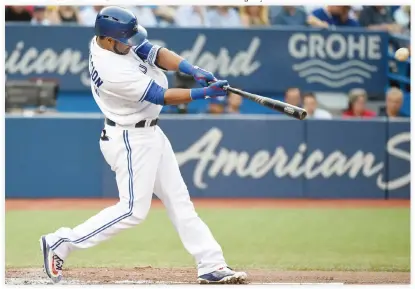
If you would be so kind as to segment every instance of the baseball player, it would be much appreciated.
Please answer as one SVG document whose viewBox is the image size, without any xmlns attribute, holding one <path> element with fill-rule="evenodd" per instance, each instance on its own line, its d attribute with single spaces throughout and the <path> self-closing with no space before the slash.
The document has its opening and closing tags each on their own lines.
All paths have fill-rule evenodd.
<svg viewBox="0 0 415 289">
<path fill-rule="evenodd" d="M 247 276 L 245 272 L 237 272 L 228 267 L 225 261 L 222 250 L 207 226 L 198 216 L 191 201 L 172 148 L 168 139 L 157 124 L 159 114 L 163 105 L 177 105 L 196 100 L 226 95 L 224 88 L 229 83 L 225 80 L 217 80 L 213 74 L 194 66 L 170 50 L 154 45 L 147 40 L 147 31 L 138 24 L 136 16 L 126 9 L 113 6 L 102 9 L 95 19 L 95 35 L 90 44 L 89 66 L 91 81 L 91 89 L 94 99 L 105 116 L 105 125 L 100 138 L 100 148 L 105 159 L 115 173 L 120 199 L 117 204 L 104 210 L 72 229 L 63 227 L 54 232 L 40 237 L 40 243 L 44 259 L 44 268 L 47 275 L 56 283 L 62 279 L 62 269 L 64 261 L 72 251 L 93 247 L 124 230 L 143 222 L 149 211 L 153 193 L 162 201 L 173 224 L 185 248 L 195 259 L 197 266 L 199 283 L 244 283 Z M 179 71 L 193 76 L 203 87 L 191 89 L 168 89 L 167 79 L 162 70 Z"/>
</svg>

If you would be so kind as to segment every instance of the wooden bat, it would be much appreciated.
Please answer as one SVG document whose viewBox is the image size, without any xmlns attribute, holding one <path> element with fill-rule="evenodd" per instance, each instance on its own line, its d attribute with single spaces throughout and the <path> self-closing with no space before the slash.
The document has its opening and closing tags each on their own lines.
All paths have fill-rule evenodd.
<svg viewBox="0 0 415 289">
<path fill-rule="evenodd" d="M 227 85 L 224 89 L 231 92 L 239 95 L 245 98 L 258 103 L 263 106 L 268 107 L 274 110 L 278 111 L 296 119 L 303 120 L 307 116 L 307 112 L 302 108 L 288 104 L 288 103 L 283 102 L 266 97 L 254 94 L 228 86 Z"/>
</svg>

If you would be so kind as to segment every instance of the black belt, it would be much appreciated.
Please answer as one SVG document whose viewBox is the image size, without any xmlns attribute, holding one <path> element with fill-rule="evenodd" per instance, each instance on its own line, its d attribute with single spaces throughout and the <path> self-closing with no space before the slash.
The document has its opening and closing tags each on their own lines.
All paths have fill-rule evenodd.
<svg viewBox="0 0 415 289">
<path fill-rule="evenodd" d="M 146 126 L 146 120 L 143 120 L 135 124 L 135 128 L 142 128 Z M 116 126 L 116 123 L 113 121 L 107 118 L 106 119 L 106 124 L 110 126 Z M 158 121 L 158 118 L 156 119 L 151 120 L 149 127 L 153 126 L 157 125 Z"/>
</svg>

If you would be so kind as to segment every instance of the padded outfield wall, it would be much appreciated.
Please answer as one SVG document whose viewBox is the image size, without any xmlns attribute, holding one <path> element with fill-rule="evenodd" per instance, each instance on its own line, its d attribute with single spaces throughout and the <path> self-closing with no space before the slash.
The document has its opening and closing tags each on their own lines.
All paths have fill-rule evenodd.
<svg viewBox="0 0 415 289">
<path fill-rule="evenodd" d="M 301 121 L 277 117 L 253 116 L 219 117 L 199 116 L 175 116 L 163 115 L 160 125 L 172 143 L 184 177 L 192 197 L 217 198 L 357 198 L 381 199 L 390 198 L 410 199 L 410 120 L 389 121 L 385 119 L 367 120 L 311 120 Z M 6 116 L 6 198 L 87 198 L 118 197 L 114 174 L 105 162 L 99 148 L 99 139 L 104 120 L 100 115 L 78 116 L 56 116 L 20 117 Z"/>
</svg>

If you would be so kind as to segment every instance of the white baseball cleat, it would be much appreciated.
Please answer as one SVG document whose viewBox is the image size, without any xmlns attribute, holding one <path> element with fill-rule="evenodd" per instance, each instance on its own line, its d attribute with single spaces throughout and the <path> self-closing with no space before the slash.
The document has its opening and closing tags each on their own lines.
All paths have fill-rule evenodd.
<svg viewBox="0 0 415 289">
<path fill-rule="evenodd" d="M 43 253 L 44 266 L 44 271 L 53 282 L 56 283 L 60 282 L 62 278 L 62 268 L 64 261 L 50 249 L 49 245 L 46 243 L 45 236 L 42 236 L 40 240 L 40 244 L 42 253 Z"/>
<path fill-rule="evenodd" d="M 223 267 L 213 272 L 199 276 L 198 279 L 198 283 L 201 284 L 243 284 L 245 283 L 247 278 L 247 274 L 244 272 L 236 272 L 231 269 L 232 268 L 227 267 Z"/>
</svg>

